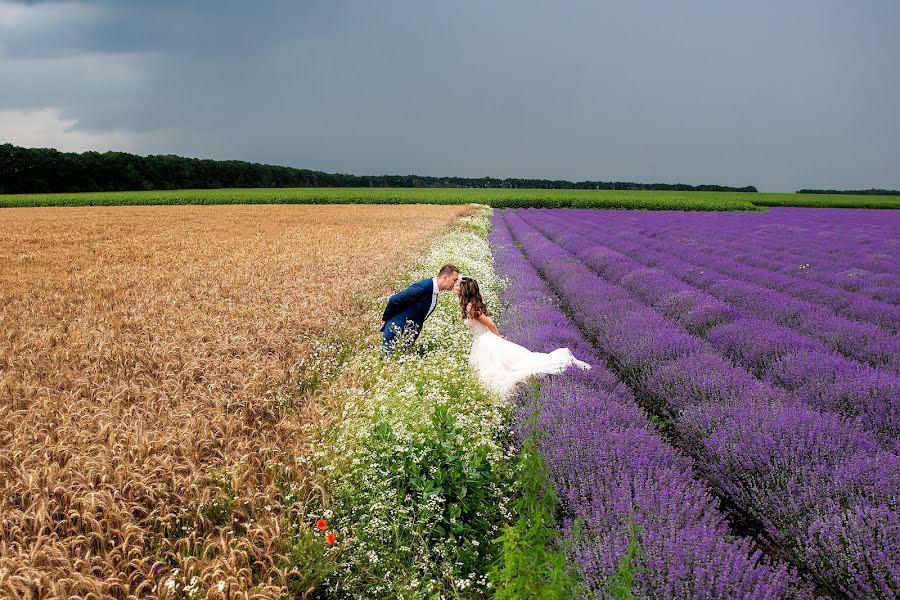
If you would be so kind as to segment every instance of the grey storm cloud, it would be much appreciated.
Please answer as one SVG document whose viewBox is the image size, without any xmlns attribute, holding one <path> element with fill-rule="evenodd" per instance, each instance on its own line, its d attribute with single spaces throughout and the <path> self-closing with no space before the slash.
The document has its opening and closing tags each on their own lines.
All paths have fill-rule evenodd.
<svg viewBox="0 0 900 600">
<path fill-rule="evenodd" d="M 466 1 L 148 2 L 0 2 L 0 112 L 52 107 L 86 132 L 114 131 L 133 136 L 133 151 L 248 160 L 337 172 L 585 179 L 756 185 L 762 190 L 791 191 L 801 187 L 900 187 L 900 35 L 900 2 L 819 0 L 737 2 L 714 0 L 599 2 Z"/>
</svg>

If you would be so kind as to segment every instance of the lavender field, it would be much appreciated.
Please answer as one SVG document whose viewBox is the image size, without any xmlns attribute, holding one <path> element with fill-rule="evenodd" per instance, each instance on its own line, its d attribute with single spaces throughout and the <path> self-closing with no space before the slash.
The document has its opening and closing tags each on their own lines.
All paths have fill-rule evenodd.
<svg viewBox="0 0 900 600">
<path fill-rule="evenodd" d="M 633 536 L 641 549 L 634 556 L 638 592 L 653 598 L 785 598 L 806 597 L 897 598 L 900 591 L 900 214 L 893 211 L 783 208 L 761 213 L 712 213 L 527 209 L 495 211 L 493 235 L 497 273 L 506 278 L 504 325 L 510 339 L 542 352 L 565 345 L 596 367 L 590 372 L 561 375 L 541 386 L 537 405 L 542 451 L 559 498 L 565 546 L 589 593 L 603 595 Z"/>
</svg>

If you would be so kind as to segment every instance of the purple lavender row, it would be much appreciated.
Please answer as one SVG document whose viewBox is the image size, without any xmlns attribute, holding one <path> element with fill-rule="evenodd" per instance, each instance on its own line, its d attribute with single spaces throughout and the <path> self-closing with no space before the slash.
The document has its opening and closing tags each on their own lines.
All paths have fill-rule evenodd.
<svg viewBox="0 0 900 600">
<path fill-rule="evenodd" d="M 694 282 L 692 271 L 705 277 L 705 270 L 685 266 L 673 257 L 656 257 L 658 269 L 646 268 L 646 264 L 653 262 L 642 248 L 619 242 L 615 244 L 628 254 L 621 253 L 593 240 L 595 236 L 576 219 L 539 219 L 547 213 L 528 213 L 527 222 L 571 253 L 590 269 L 611 283 L 623 287 L 660 312 L 684 326 L 689 332 L 706 338 L 714 348 L 761 378 L 786 390 L 811 407 L 863 419 L 863 426 L 872 431 L 889 447 L 896 449 L 900 444 L 900 377 L 843 358 L 820 342 L 768 321 L 744 317 L 743 313 L 718 298 L 675 277 L 670 272 Z"/>
<path fill-rule="evenodd" d="M 858 321 L 872 323 L 893 333 L 900 332 L 900 306 L 872 299 L 866 295 L 812 281 L 799 279 L 771 270 L 742 263 L 734 258 L 735 254 L 747 251 L 747 244 L 729 244 L 717 239 L 715 244 L 708 243 L 709 232 L 704 236 L 686 237 L 675 229 L 675 235 L 664 235 L 655 218 L 651 216 L 643 222 L 651 229 L 640 231 L 633 229 L 631 238 L 639 244 L 669 251 L 677 247 L 678 256 L 684 260 L 697 264 L 707 265 L 728 276 L 776 290 L 800 300 L 827 306 L 837 313 Z M 603 222 L 607 232 L 611 223 Z"/>
<path fill-rule="evenodd" d="M 712 248 L 705 246 L 688 247 L 680 243 L 642 237 L 635 240 L 661 250 L 665 248 L 678 247 L 679 255 L 686 261 L 704 263 L 724 274 L 746 282 L 756 284 L 782 292 L 792 303 L 801 302 L 824 305 L 837 313 L 857 321 L 870 323 L 894 333 L 900 331 L 900 307 L 886 302 L 874 300 L 865 295 L 811 281 L 799 280 L 780 273 L 748 265 L 733 259 L 727 247 Z"/>
<path fill-rule="evenodd" d="M 762 525 L 771 540 L 807 566 L 821 584 L 831 589 L 833 594 L 861 598 L 896 598 L 900 591 L 900 557 L 898 495 L 900 488 L 900 458 L 880 448 L 871 435 L 836 414 L 815 411 L 718 356 L 709 345 L 693 336 L 624 289 L 604 281 L 564 249 L 544 237 L 519 217 L 522 211 L 505 212 L 511 233 L 526 257 L 549 282 L 578 324 L 643 400 L 673 416 L 673 427 L 707 480 L 738 507 Z"/>
<path fill-rule="evenodd" d="M 811 215 L 809 210 L 793 210 L 783 214 L 776 212 L 779 234 L 773 241 L 783 244 L 783 252 L 798 259 L 808 256 L 812 260 L 802 261 L 811 264 L 805 269 L 813 273 L 828 274 L 836 271 L 847 273 L 844 281 L 852 287 L 856 286 L 861 276 L 877 285 L 891 286 L 897 281 L 890 278 L 900 275 L 900 269 L 890 257 L 897 254 L 896 237 L 900 217 L 890 211 L 877 211 L 871 215 L 864 215 L 858 210 L 837 210 L 818 215 Z M 771 249 L 776 246 L 767 244 Z M 859 274 L 851 275 L 858 270 Z"/>
<path fill-rule="evenodd" d="M 607 370 L 591 346 L 558 307 L 551 291 L 514 245 L 501 215 L 495 212 L 491 237 L 497 272 L 509 282 L 502 297 L 509 306 L 503 315 L 503 328 L 509 339 L 541 352 L 565 346 L 594 366 L 590 372 L 567 372 L 541 385 L 538 427 L 542 429 L 541 448 L 561 505 L 567 550 L 591 596 L 604 594 L 604 581 L 614 572 L 628 545 L 631 521 L 639 527 L 638 537 L 642 550 L 637 593 L 646 598 L 790 598 L 811 596 L 807 587 L 784 565 L 770 561 L 745 538 L 732 539 L 716 503 L 698 480 L 690 459 L 665 443 L 650 426 L 625 385 Z"/>
<path fill-rule="evenodd" d="M 744 218 L 731 213 L 723 213 L 704 221 L 689 213 L 682 215 L 658 212 L 627 215 L 625 211 L 614 211 L 609 220 L 616 223 L 625 231 L 645 230 L 647 235 L 688 246 L 713 244 L 727 250 L 734 259 L 742 263 L 777 272 L 800 281 L 813 281 L 856 292 L 894 304 L 900 304 L 900 290 L 893 258 L 897 252 L 897 216 L 890 214 L 883 218 L 895 220 L 892 228 L 877 229 L 887 241 L 882 250 L 875 251 L 868 239 L 846 234 L 842 231 L 821 232 L 822 219 L 815 219 L 815 226 L 786 226 L 782 222 L 791 209 L 774 209 L 765 213 L 755 213 Z M 840 225 L 853 211 L 845 211 L 833 217 Z M 866 257 L 860 255 L 858 248 L 868 248 Z M 876 211 L 873 219 L 890 211 Z M 785 237 L 772 234 L 783 229 Z M 812 215 L 808 209 L 803 215 Z M 873 229 L 874 222 L 867 226 Z"/>
<path fill-rule="evenodd" d="M 690 256 L 690 251 L 677 244 L 651 241 L 624 231 L 614 223 L 604 222 L 581 226 L 594 240 L 606 241 L 612 236 L 617 249 L 630 254 L 638 253 L 644 265 L 655 266 L 665 260 L 665 265 L 680 269 L 676 275 L 694 285 L 719 293 L 732 303 L 747 302 L 748 311 L 764 316 L 766 312 L 775 311 L 773 319 L 793 328 L 800 328 L 805 333 L 819 337 L 843 353 L 877 365 L 894 362 L 900 349 L 900 338 L 869 325 L 846 320 L 815 304 L 794 299 L 787 295 L 736 280 L 727 273 L 717 272 L 715 261 L 703 260 L 703 255 Z M 567 222 L 579 219 L 572 216 Z M 609 232 L 606 240 L 603 234 Z"/>
<path fill-rule="evenodd" d="M 816 282 L 866 295 L 877 300 L 900 306 L 899 270 L 895 258 L 899 251 L 897 233 L 900 228 L 900 216 L 890 211 L 876 211 L 870 215 L 851 210 L 817 211 L 802 209 L 773 209 L 765 213 L 756 213 L 745 218 L 732 214 L 724 214 L 705 221 L 689 214 L 654 213 L 636 216 L 652 227 L 652 235 L 682 244 L 696 244 L 709 247 L 714 239 L 716 248 L 721 248 L 739 262 L 779 273 L 799 281 Z M 613 216 L 623 224 L 628 217 Z"/>
<path fill-rule="evenodd" d="M 670 231 L 677 235 L 695 235 L 707 241 L 732 245 L 736 251 L 743 250 L 748 258 L 759 253 L 779 258 L 785 264 L 795 266 L 807 258 L 813 273 L 819 267 L 832 271 L 836 269 L 870 269 L 880 281 L 883 275 L 900 275 L 900 267 L 889 258 L 897 252 L 897 231 L 900 224 L 900 216 L 886 210 L 866 214 L 858 210 L 817 211 L 806 209 L 773 209 L 763 213 L 756 213 L 750 218 L 729 214 L 706 221 L 692 214 L 665 222 L 657 217 L 658 229 L 663 234 Z"/>
<path fill-rule="evenodd" d="M 624 232 L 615 237 L 615 245 L 620 252 L 631 257 L 643 267 L 659 265 L 661 269 L 682 280 L 707 292 L 716 298 L 736 308 L 742 313 L 778 324 L 820 341 L 835 351 L 859 362 L 895 373 L 900 372 L 900 336 L 887 332 L 875 325 L 849 320 L 820 305 L 798 300 L 780 292 L 758 285 L 737 280 L 719 271 L 707 260 L 697 264 L 686 259 L 678 244 L 660 244 L 663 248 L 656 249 Z M 594 243 L 609 245 L 609 223 L 585 225 L 585 214 L 548 217 L 554 213 L 542 212 L 539 219 L 543 224 L 549 218 L 568 231 L 578 231 Z"/>
<path fill-rule="evenodd" d="M 900 330 L 900 306 L 874 300 L 867 296 L 815 282 L 796 278 L 768 269 L 760 268 L 741 262 L 734 257 L 747 250 L 747 242 L 732 245 L 717 239 L 715 244 L 709 243 L 710 231 L 701 237 L 692 235 L 689 231 L 675 231 L 667 236 L 656 215 L 652 215 L 642 220 L 642 231 L 632 227 L 626 230 L 631 240 L 641 245 L 648 245 L 668 251 L 676 248 L 681 258 L 711 267 L 731 277 L 777 290 L 797 299 L 826 305 L 833 310 L 855 320 L 872 323 L 893 332 Z M 614 219 L 601 223 L 607 232 L 622 231 L 621 224 Z M 800 264 L 797 268 L 802 269 L 806 264 Z M 836 250 L 844 248 L 840 245 Z"/>
</svg>

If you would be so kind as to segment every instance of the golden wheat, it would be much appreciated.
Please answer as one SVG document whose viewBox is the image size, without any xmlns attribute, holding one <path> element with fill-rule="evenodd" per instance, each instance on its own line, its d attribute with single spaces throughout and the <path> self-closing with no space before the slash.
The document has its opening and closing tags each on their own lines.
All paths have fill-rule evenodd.
<svg viewBox="0 0 900 600">
<path fill-rule="evenodd" d="M 328 402 L 333 389 L 316 385 L 316 374 L 331 367 L 334 340 L 364 337 L 366 300 L 387 290 L 388 281 L 441 230 L 470 208 L 453 206 L 209 206 L 17 209 L 0 211 L 0 597 L 135 597 L 184 595 L 156 584 L 178 568 L 186 581 L 195 576 L 199 595 L 224 598 L 277 597 L 284 592 L 289 573 L 284 563 L 287 495 L 299 499 L 292 510 L 303 512 L 303 500 L 316 493 L 314 482 L 293 459 L 310 451 L 307 423 L 332 423 Z"/>
</svg>

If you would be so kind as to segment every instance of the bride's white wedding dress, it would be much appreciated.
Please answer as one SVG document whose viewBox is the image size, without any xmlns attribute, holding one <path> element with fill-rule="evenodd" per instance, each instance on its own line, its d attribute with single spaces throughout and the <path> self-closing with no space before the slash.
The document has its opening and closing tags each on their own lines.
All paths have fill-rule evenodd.
<svg viewBox="0 0 900 600">
<path fill-rule="evenodd" d="M 559 373 L 571 366 L 575 366 L 582 369 L 590 369 L 590 365 L 575 358 L 568 348 L 560 348 L 549 353 L 534 352 L 494 334 L 482 323 L 476 319 L 463 320 L 475 336 L 469 358 L 469 364 L 476 369 L 485 385 L 503 396 L 509 395 L 518 383 L 526 381 L 529 377 Z"/>
</svg>

